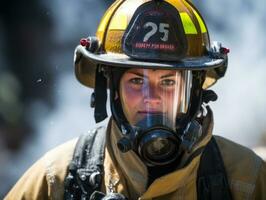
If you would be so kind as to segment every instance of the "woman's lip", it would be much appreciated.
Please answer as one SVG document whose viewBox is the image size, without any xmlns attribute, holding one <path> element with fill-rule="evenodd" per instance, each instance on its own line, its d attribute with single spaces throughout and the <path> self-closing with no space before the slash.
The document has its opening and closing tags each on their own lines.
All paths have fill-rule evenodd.
<svg viewBox="0 0 266 200">
<path fill-rule="evenodd" d="M 159 111 L 138 111 L 139 114 L 163 114 L 163 112 Z"/>
</svg>

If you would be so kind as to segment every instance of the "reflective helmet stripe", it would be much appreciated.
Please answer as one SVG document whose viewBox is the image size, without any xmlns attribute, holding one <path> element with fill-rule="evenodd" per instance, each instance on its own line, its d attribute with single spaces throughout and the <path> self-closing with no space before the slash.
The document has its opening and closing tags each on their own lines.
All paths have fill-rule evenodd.
<svg viewBox="0 0 266 200">
<path fill-rule="evenodd" d="M 186 34 L 197 34 L 197 30 L 194 24 L 189 15 L 185 12 L 181 12 L 180 14 L 181 20 L 182 21 L 185 33 Z"/>
<path fill-rule="evenodd" d="M 193 11 L 199 23 L 201 29 L 201 33 L 206 33 L 207 31 L 207 29 L 202 19 L 199 15 L 194 9 Z"/>
</svg>

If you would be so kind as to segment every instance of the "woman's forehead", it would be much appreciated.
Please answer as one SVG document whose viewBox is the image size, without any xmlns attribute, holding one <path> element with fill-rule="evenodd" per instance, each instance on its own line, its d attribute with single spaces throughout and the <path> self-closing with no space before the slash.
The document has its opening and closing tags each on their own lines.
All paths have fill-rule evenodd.
<svg viewBox="0 0 266 200">
<path fill-rule="evenodd" d="M 132 68 L 128 70 L 124 73 L 136 74 L 143 75 L 153 75 L 162 76 L 170 74 L 176 75 L 181 74 L 181 70 L 172 70 L 166 69 L 168 70 L 156 69 L 152 69 L 136 68 Z"/>
</svg>

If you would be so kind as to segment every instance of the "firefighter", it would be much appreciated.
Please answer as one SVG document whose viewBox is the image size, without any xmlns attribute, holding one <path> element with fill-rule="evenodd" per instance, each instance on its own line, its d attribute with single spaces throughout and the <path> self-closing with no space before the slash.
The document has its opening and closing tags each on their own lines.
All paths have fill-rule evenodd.
<svg viewBox="0 0 266 200">
<path fill-rule="evenodd" d="M 94 109 L 94 116 L 97 123 L 107 118 L 106 105 L 108 91 L 110 91 L 110 106 L 112 114 L 107 127 L 100 127 L 49 152 L 30 168 L 7 195 L 6 199 L 154 199 L 266 199 L 266 169 L 263 160 L 247 148 L 219 136 L 212 136 L 213 118 L 208 102 L 217 100 L 217 95 L 209 88 L 220 78 L 224 76 L 227 68 L 229 50 L 217 42 L 210 42 L 207 27 L 199 12 L 190 2 L 182 0 L 117 0 L 106 12 L 98 28 L 96 36 L 82 39 L 75 51 L 75 73 L 78 80 L 84 85 L 94 89 L 91 98 L 91 105 Z"/>
</svg>

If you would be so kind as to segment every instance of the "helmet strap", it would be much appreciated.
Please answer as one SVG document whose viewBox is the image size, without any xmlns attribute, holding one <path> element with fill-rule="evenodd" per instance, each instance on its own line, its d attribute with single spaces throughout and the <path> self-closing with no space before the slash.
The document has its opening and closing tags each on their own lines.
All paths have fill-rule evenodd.
<svg viewBox="0 0 266 200">
<path fill-rule="evenodd" d="M 98 64 L 97 69 L 95 75 L 95 87 L 94 92 L 95 102 L 94 116 L 96 123 L 103 121 L 108 115 L 107 114 L 106 106 L 107 98 L 107 80 L 105 76 L 104 75 L 104 71 L 103 71 L 101 66 L 99 65 Z"/>
<path fill-rule="evenodd" d="M 119 87 L 120 79 L 123 74 L 126 70 L 125 69 L 121 69 L 113 68 L 115 69 L 111 69 L 111 71 L 109 75 L 110 80 L 109 84 L 110 90 L 110 102 L 112 114 L 119 128 L 121 128 L 122 123 L 123 125 L 128 124 L 128 122 L 124 114 L 120 100 L 119 93 Z"/>
</svg>

